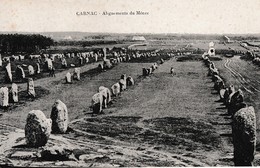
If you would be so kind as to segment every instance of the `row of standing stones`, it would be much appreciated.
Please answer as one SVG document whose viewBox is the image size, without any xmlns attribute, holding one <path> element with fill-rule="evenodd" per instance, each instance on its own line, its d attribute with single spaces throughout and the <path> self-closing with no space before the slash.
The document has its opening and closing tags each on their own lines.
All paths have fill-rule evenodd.
<svg viewBox="0 0 260 168">
<path fill-rule="evenodd" d="M 56 100 L 52 108 L 50 119 L 47 119 L 45 115 L 42 111 L 38 110 L 33 110 L 29 112 L 27 118 L 25 128 L 25 135 L 26 141 L 28 146 L 37 147 L 44 146 L 47 142 L 51 133 L 64 133 L 67 131 L 68 125 L 68 113 L 66 105 L 60 100 Z M 69 81 L 66 73 L 66 78 L 67 82 L 71 81 L 69 76 Z M 77 76 L 79 76 L 80 70 L 76 70 L 77 72 Z M 161 59 L 161 63 L 165 62 Z"/>
<path fill-rule="evenodd" d="M 1 87 L 0 90 L 0 107 L 2 108 L 6 108 L 10 106 L 9 102 L 15 103 L 19 102 L 18 91 L 18 85 L 16 83 L 12 83 L 11 88 L 5 87 Z M 27 85 L 27 96 L 33 98 L 37 97 L 36 96 L 34 85 L 33 79 L 32 78 L 28 78 Z"/>
<path fill-rule="evenodd" d="M 50 136 L 51 133 L 56 133 L 61 134 L 66 133 L 66 132 L 68 128 L 68 113 L 67 106 L 60 100 L 56 100 L 52 108 L 50 119 L 47 119 L 47 118 L 44 113 L 40 110 L 33 110 L 29 112 L 26 120 L 25 131 L 25 136 L 27 145 L 31 147 L 40 147 L 46 145 Z M 80 68 L 76 68 L 74 69 L 73 78 L 75 80 L 80 80 Z M 69 72 L 65 75 L 65 79 L 66 83 L 71 83 L 72 74 Z M 30 90 L 29 88 L 31 88 L 29 83 L 31 83 L 32 82 L 28 82 L 28 94 Z"/>
<path fill-rule="evenodd" d="M 214 82 L 214 87 L 218 92 L 222 101 L 226 106 L 228 111 L 228 115 L 231 115 L 232 121 L 232 133 L 234 153 L 234 162 L 235 166 L 253 166 L 254 157 L 255 153 L 256 145 L 256 120 L 255 111 L 253 106 L 247 106 L 244 101 L 244 97 L 242 92 L 239 88 L 235 93 L 235 89 L 233 85 L 225 88 L 224 82 L 220 76 L 218 71 L 214 64 L 206 55 L 202 55 L 204 62 L 209 69 L 209 74 L 212 78 Z"/>
<path fill-rule="evenodd" d="M 66 105 L 60 100 L 56 100 L 52 108 L 51 114 L 49 120 L 41 110 L 33 110 L 29 112 L 26 120 L 25 131 L 25 136 L 26 142 L 28 147 L 42 147 L 46 145 L 50 137 L 51 133 L 58 134 L 62 134 L 67 132 L 68 126 L 68 113 Z M 47 157 L 49 160 L 49 157 L 56 157 L 56 154 L 59 158 L 65 156 L 65 158 L 72 156 L 67 152 L 68 149 L 71 154 L 71 150 L 69 147 L 61 146 L 53 146 L 50 148 L 46 146 L 40 152 L 42 158 Z M 80 68 L 76 68 L 73 75 L 73 79 L 80 80 Z M 32 89 L 29 88 L 34 88 L 33 82 L 31 78 L 29 78 L 28 83 L 28 93 L 29 95 Z M 65 76 L 66 83 L 71 83 L 71 77 L 72 75 L 68 72 Z M 155 62 L 150 69 L 155 70 L 158 66 Z M 164 59 L 160 59 L 160 64 L 164 63 Z M 33 93 L 35 94 L 35 90 Z"/>
<path fill-rule="evenodd" d="M 16 103 L 19 101 L 18 96 L 18 87 L 16 83 L 12 83 L 10 90 L 8 87 L 1 87 L 0 90 L 0 107 L 4 108 L 9 106 L 9 101 L 14 102 L 12 103 Z M 33 98 L 37 97 L 36 96 L 35 88 L 33 79 L 32 78 L 28 78 L 27 81 L 27 96 Z M 79 81 L 80 79 L 80 68 L 74 68 L 73 79 Z M 71 83 L 72 81 L 72 76 L 70 72 L 68 72 L 65 77 L 66 84 L 67 83 Z"/>
<path fill-rule="evenodd" d="M 43 146 L 47 143 L 51 133 L 64 133 L 67 131 L 68 127 L 68 113 L 67 106 L 60 100 L 56 100 L 52 108 L 50 119 L 47 119 L 45 115 L 42 111 L 38 110 L 33 110 L 29 112 L 27 118 L 25 128 L 25 136 L 27 145 L 33 147 L 39 147 Z M 80 80 L 80 68 L 75 68 L 74 70 L 73 79 L 78 80 Z M 65 76 L 65 79 L 66 83 L 71 83 L 71 76 L 72 76 L 69 71 Z M 28 83 L 28 94 L 30 90 L 29 88 L 31 88 L 29 82 Z"/>
</svg>

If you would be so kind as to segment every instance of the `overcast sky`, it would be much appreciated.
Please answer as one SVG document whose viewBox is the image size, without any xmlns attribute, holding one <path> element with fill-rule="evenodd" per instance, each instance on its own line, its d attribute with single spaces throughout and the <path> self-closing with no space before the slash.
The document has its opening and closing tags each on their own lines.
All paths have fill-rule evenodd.
<svg viewBox="0 0 260 168">
<path fill-rule="evenodd" d="M 22 31 L 33 32 L 56 31 L 71 31 L 94 32 L 132 33 L 200 33 L 204 34 L 217 33 L 221 34 L 232 33 L 260 33 L 260 0 L 0 0 L 0 31 Z M 105 11 L 110 12 L 120 12 L 141 11 L 148 12 L 148 15 L 105 16 L 101 14 Z M 75 13 L 83 11 L 95 11 L 99 14 L 95 16 L 79 16 Z"/>
</svg>

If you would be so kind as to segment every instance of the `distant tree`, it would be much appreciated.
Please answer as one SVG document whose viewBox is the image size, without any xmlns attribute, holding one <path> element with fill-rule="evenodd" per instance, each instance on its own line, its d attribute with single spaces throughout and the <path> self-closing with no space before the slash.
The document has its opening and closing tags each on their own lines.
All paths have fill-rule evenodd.
<svg viewBox="0 0 260 168">
<path fill-rule="evenodd" d="M 24 52 L 29 53 L 36 53 L 40 51 L 42 49 L 46 49 L 54 44 L 54 42 L 51 38 L 47 37 L 37 34 L 28 35 L 18 34 L 1 34 L 0 37 L 0 52 L 3 53 L 10 53 L 12 54 Z"/>
</svg>

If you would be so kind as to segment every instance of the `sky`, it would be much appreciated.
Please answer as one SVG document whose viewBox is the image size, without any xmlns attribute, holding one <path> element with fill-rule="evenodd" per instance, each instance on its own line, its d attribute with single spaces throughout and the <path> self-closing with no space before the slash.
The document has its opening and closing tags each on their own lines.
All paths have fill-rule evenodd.
<svg viewBox="0 0 260 168">
<path fill-rule="evenodd" d="M 92 32 L 125 33 L 185 33 L 208 34 L 235 34 L 260 33 L 260 0 L 0 0 L 0 31 L 36 32 L 50 32 L 69 31 Z M 102 15 L 104 12 L 127 12 L 129 15 L 112 15 L 114 16 Z M 94 12 L 98 15 L 77 15 L 81 12 Z M 147 15 L 136 15 L 136 10 L 148 13 Z M 131 10 L 135 15 L 130 15 Z"/>
</svg>

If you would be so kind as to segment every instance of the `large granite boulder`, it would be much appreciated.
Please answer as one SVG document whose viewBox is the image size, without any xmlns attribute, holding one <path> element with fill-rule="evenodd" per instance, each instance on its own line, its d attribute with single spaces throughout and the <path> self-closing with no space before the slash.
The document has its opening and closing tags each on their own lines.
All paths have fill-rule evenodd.
<svg viewBox="0 0 260 168">
<path fill-rule="evenodd" d="M 254 107 L 250 106 L 249 107 L 243 108 L 236 112 L 233 117 L 232 133 L 233 137 L 234 153 L 234 160 L 235 166 L 252 166 L 252 163 L 254 159 L 254 155 L 256 146 L 256 118 L 255 114 Z"/>
<path fill-rule="evenodd" d="M 52 123 L 51 119 L 47 119 L 45 115 L 42 111 L 38 110 L 33 110 L 28 113 L 28 114 L 25 127 L 25 132 L 26 144 L 27 142 L 28 146 L 37 147 L 44 146 L 47 142 L 51 133 L 51 127 Z"/>
<path fill-rule="evenodd" d="M 67 131 L 68 125 L 68 113 L 67 106 L 60 100 L 56 100 L 53 106 L 52 107 L 51 115 L 50 117 L 52 120 L 52 132 L 55 133 L 65 133 Z"/>
</svg>

